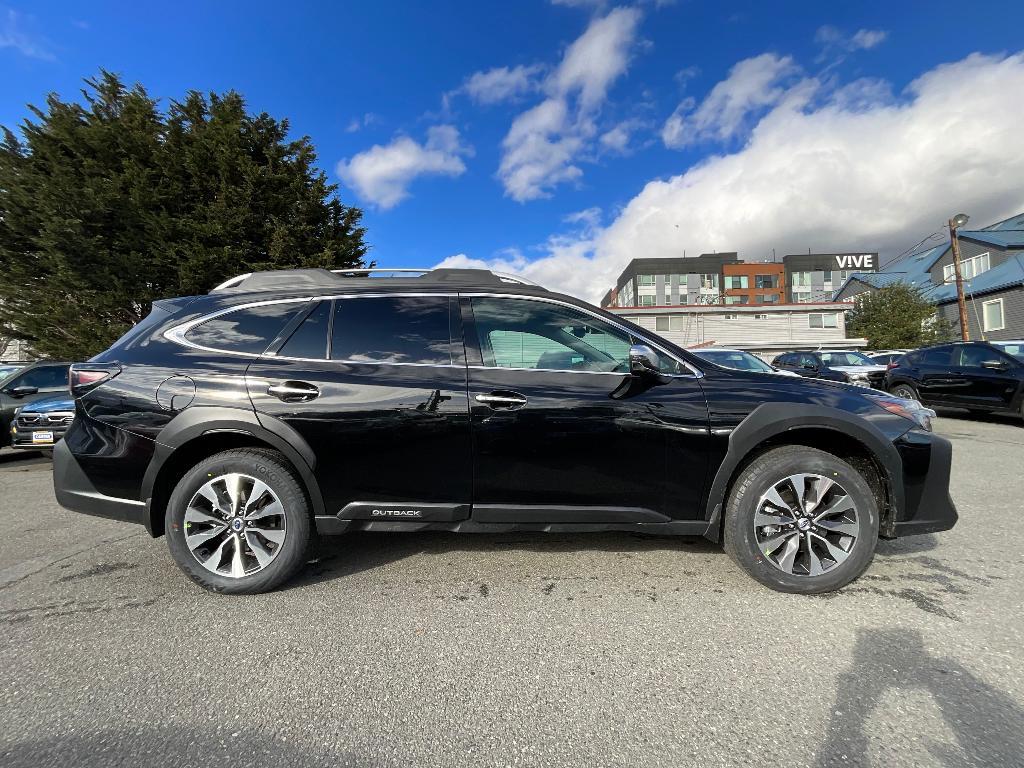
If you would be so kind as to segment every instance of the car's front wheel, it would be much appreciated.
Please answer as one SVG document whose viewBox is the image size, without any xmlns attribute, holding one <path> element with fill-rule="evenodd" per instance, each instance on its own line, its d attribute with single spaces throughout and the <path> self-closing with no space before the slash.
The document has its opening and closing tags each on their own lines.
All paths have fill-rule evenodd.
<svg viewBox="0 0 1024 768">
<path fill-rule="evenodd" d="M 894 386 L 891 390 L 891 394 L 905 399 L 919 401 L 920 399 L 918 394 L 914 387 L 908 384 L 901 383 Z"/>
<path fill-rule="evenodd" d="M 870 564 L 877 544 L 879 521 L 878 503 L 871 488 L 863 476 L 847 462 L 826 452 L 805 446 L 783 446 L 766 452 L 750 463 L 735 481 L 727 501 L 724 534 L 726 550 L 738 564 L 759 582 L 779 591 L 810 594 L 836 590 L 856 579 Z"/>
<path fill-rule="evenodd" d="M 169 549 L 177 564 L 195 581 L 208 590 L 236 594 L 252 594 L 272 590 L 293 575 L 304 564 L 310 539 L 310 509 L 298 478 L 283 456 L 273 451 L 260 449 L 234 449 L 217 454 L 197 464 L 180 480 L 169 500 L 165 520 Z"/>
</svg>

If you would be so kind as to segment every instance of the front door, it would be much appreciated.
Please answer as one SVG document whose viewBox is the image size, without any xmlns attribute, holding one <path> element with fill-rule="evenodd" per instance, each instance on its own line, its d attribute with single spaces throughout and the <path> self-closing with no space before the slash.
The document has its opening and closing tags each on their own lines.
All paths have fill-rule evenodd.
<svg viewBox="0 0 1024 768">
<path fill-rule="evenodd" d="M 1006 409 L 1010 407 L 1018 386 L 1018 375 L 1015 369 L 1017 364 L 986 345 L 963 344 L 954 346 L 953 360 L 956 372 L 961 381 L 957 399 L 950 403 L 981 409 Z M 1001 363 L 1006 367 L 1002 370 L 983 366 L 983 363 Z"/>
<path fill-rule="evenodd" d="M 247 373 L 248 391 L 260 418 L 272 417 L 295 429 L 311 447 L 316 459 L 315 473 L 329 514 L 340 514 L 341 518 L 386 521 L 443 521 L 467 518 L 471 499 L 471 454 L 464 360 L 456 301 L 444 295 L 355 297 L 321 301 L 282 345 L 252 364 Z"/>
<path fill-rule="evenodd" d="M 696 378 L 682 365 L 663 354 L 666 375 L 660 383 L 643 382 L 629 373 L 629 346 L 634 341 L 629 332 L 577 307 L 542 299 L 480 296 L 462 299 L 473 432 L 474 497 L 473 518 L 481 522 L 599 523 L 648 522 L 698 518 L 707 460 L 708 419 L 706 401 Z"/>
</svg>

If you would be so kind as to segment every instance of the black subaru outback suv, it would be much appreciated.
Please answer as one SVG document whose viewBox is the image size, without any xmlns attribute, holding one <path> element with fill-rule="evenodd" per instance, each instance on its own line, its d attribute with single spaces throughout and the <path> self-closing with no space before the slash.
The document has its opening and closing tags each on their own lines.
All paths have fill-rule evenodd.
<svg viewBox="0 0 1024 768">
<path fill-rule="evenodd" d="M 351 531 L 576 532 L 616 530 L 724 539 L 725 549 L 752 577 L 777 590 L 810 593 L 839 589 L 865 571 L 879 538 L 948 530 L 958 519 L 948 491 L 951 443 L 930 433 L 929 411 L 912 402 L 851 385 L 727 369 L 695 357 L 644 329 L 573 298 L 487 271 L 438 269 L 413 276 L 383 278 L 313 269 L 260 273 L 235 278 L 207 295 L 156 302 L 149 316 L 104 353 L 70 371 L 77 417 L 55 452 L 54 482 L 59 503 L 73 510 L 142 523 L 152 536 L 166 534 L 172 556 L 190 577 L 211 591 L 250 593 L 273 589 L 302 567 L 312 535 Z"/>
</svg>

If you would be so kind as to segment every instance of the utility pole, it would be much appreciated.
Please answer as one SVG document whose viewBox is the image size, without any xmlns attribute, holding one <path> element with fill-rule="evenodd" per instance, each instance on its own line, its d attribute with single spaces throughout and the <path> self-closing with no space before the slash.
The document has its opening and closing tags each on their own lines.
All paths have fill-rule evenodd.
<svg viewBox="0 0 1024 768">
<path fill-rule="evenodd" d="M 957 234 L 957 229 L 967 223 L 969 217 L 965 214 L 959 214 L 948 221 L 952 249 L 960 326 L 962 341 L 969 341 L 969 334 L 966 305 L 963 287 L 959 244 Z"/>
</svg>

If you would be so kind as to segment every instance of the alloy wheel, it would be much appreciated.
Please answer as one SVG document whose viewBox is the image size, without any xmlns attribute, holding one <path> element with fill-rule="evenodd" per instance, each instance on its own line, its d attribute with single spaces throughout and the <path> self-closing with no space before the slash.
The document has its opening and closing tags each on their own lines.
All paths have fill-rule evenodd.
<svg viewBox="0 0 1024 768">
<path fill-rule="evenodd" d="M 893 395 L 906 399 L 913 400 L 917 400 L 917 397 L 913 389 L 905 385 L 898 385 L 892 392 Z"/>
<path fill-rule="evenodd" d="M 264 569 L 277 557 L 285 540 L 286 532 L 285 510 L 278 497 L 268 485 L 254 477 L 239 473 L 230 473 L 211 478 L 193 495 L 184 515 L 185 542 L 193 557 L 208 571 L 224 577 L 237 578 L 251 575 Z"/>
<path fill-rule="evenodd" d="M 847 560 L 856 545 L 860 530 L 857 507 L 853 499 L 841 485 L 832 479 L 818 474 L 805 473 L 791 475 L 779 481 L 760 497 L 754 517 L 754 531 L 757 547 L 768 562 L 785 573 L 796 576 L 818 576 L 829 572 Z"/>
</svg>

